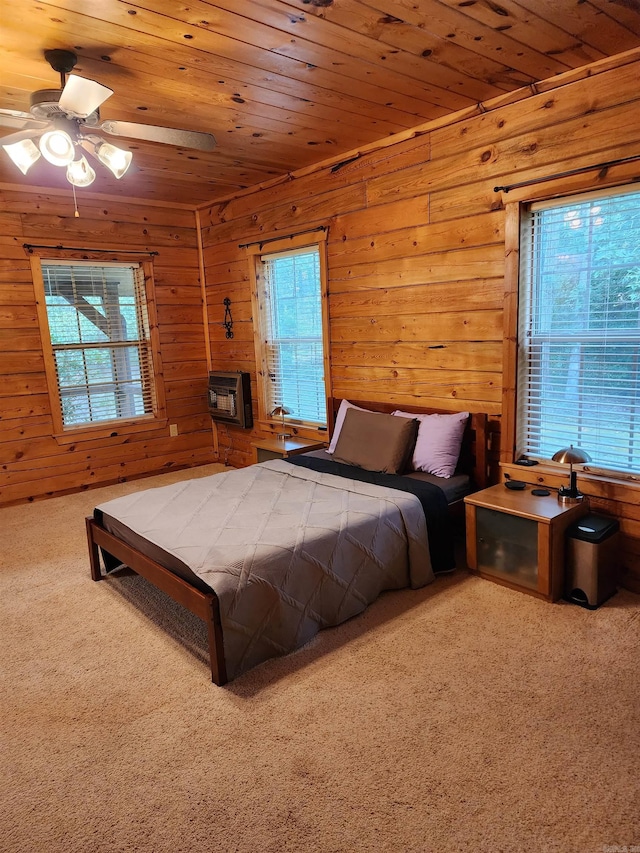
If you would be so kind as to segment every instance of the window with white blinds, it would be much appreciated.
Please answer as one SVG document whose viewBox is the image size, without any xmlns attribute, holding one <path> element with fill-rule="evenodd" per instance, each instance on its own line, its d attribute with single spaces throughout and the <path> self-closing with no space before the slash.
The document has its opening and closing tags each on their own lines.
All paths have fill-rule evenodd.
<svg viewBox="0 0 640 853">
<path fill-rule="evenodd" d="M 607 191 L 532 205 L 522 218 L 519 325 L 517 443 L 518 453 L 548 460 L 560 448 L 575 444 L 588 452 L 596 468 L 614 471 L 637 472 L 640 466 L 640 192 Z"/>
<path fill-rule="evenodd" d="M 143 269 L 139 264 L 108 264 L 74 263 L 42 260 L 42 269 L 47 319 L 57 379 L 57 386 L 63 428 L 67 429 L 122 419 L 131 420 L 154 416 L 154 391 L 153 368 Z"/>
<path fill-rule="evenodd" d="M 289 251 L 262 255 L 259 260 L 261 267 L 262 288 L 263 356 L 267 381 L 264 388 L 265 407 L 268 414 L 279 405 L 290 411 L 288 420 L 317 425 L 326 425 L 326 397 L 324 377 L 324 361 L 322 291 L 319 246 L 312 246 Z"/>
</svg>

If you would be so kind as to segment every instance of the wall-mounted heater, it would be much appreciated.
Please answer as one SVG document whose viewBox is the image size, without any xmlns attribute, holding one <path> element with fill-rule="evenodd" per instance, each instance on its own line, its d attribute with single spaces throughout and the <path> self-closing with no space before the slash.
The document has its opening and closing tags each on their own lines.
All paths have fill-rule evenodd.
<svg viewBox="0 0 640 853">
<path fill-rule="evenodd" d="M 213 421 L 235 425 L 245 428 L 252 428 L 253 422 L 250 382 L 250 374 L 246 372 L 210 372 L 208 386 L 208 407 Z"/>
</svg>

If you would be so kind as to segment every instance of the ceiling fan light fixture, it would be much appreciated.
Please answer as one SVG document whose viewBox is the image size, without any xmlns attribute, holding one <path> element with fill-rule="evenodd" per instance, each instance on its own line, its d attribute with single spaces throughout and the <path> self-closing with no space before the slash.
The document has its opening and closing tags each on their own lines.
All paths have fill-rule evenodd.
<svg viewBox="0 0 640 853">
<path fill-rule="evenodd" d="M 96 173 L 90 165 L 84 155 L 81 155 L 79 159 L 74 160 L 68 165 L 66 175 L 68 181 L 75 186 L 80 187 L 85 187 L 91 185 L 94 181 L 96 177 Z"/>
<path fill-rule="evenodd" d="M 71 50 L 51 49 L 44 52 L 45 58 L 53 70 L 60 74 L 60 89 L 42 89 L 31 93 L 29 113 L 0 108 L 0 126 L 18 128 L 16 132 L 0 138 L 0 147 L 4 148 L 16 166 L 25 174 L 41 155 L 49 164 L 66 169 L 67 180 L 75 187 L 89 186 L 97 175 L 90 163 L 93 156 L 119 180 L 126 174 L 132 162 L 132 153 L 103 140 L 91 131 L 201 151 L 212 151 L 216 143 L 212 134 L 203 132 L 114 120 L 100 121 L 99 107 L 113 94 L 113 90 L 95 81 L 76 75 L 67 76 L 77 65 L 77 55 Z M 88 162 L 78 149 L 83 149 L 91 155 Z M 331 2 L 334 0 L 317 0 L 317 2 Z"/>
<path fill-rule="evenodd" d="M 77 76 L 70 76 L 67 80 L 59 100 L 59 107 L 69 116 L 80 118 L 86 118 L 94 112 L 113 94 L 113 90 L 95 81 Z"/>
<path fill-rule="evenodd" d="M 95 155 L 113 174 L 118 179 L 122 178 L 128 169 L 132 161 L 132 153 L 119 148 L 108 142 L 101 141 L 95 144 Z"/>
<path fill-rule="evenodd" d="M 39 147 L 43 157 L 54 166 L 67 166 L 73 161 L 75 154 L 73 141 L 69 135 L 64 131 L 56 129 L 43 134 L 39 141 Z"/>
<path fill-rule="evenodd" d="M 41 154 L 37 147 L 31 139 L 25 139 L 11 144 L 2 146 L 17 167 L 26 175 L 31 166 L 40 158 Z"/>
</svg>

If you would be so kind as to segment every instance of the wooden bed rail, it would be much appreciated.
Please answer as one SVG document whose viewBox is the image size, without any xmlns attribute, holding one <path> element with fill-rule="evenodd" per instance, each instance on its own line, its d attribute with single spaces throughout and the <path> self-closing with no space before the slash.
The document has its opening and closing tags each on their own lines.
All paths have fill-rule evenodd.
<svg viewBox="0 0 640 853">
<path fill-rule="evenodd" d="M 95 582 L 108 576 L 101 571 L 100 556 L 101 549 L 105 566 L 119 564 L 123 564 L 147 579 L 151 583 L 205 622 L 207 626 L 211 676 L 213 682 L 220 686 L 228 682 L 224 657 L 223 638 L 218 599 L 214 592 L 202 592 L 189 584 L 153 560 L 147 557 L 109 533 L 92 517 L 86 517 L 86 525 L 90 559 L 91 577 Z"/>
</svg>

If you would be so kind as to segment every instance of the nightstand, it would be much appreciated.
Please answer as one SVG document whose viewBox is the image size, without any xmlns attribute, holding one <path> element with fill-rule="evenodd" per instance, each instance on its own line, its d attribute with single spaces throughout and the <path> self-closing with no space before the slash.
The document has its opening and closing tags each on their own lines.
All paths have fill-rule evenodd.
<svg viewBox="0 0 640 853">
<path fill-rule="evenodd" d="M 589 510 L 586 502 L 573 505 L 562 505 L 558 503 L 556 491 L 547 496 L 534 496 L 530 484 L 522 491 L 507 489 L 504 484 L 499 484 L 465 497 L 467 563 L 470 569 L 481 576 L 554 602 L 563 595 L 565 533 L 567 526 Z"/>
<path fill-rule="evenodd" d="M 316 442 L 306 439 L 296 438 L 278 439 L 274 437 L 268 437 L 251 443 L 255 452 L 255 462 L 258 463 L 273 459 L 285 459 L 290 456 L 324 448 L 328 445 L 322 442 Z"/>
</svg>

